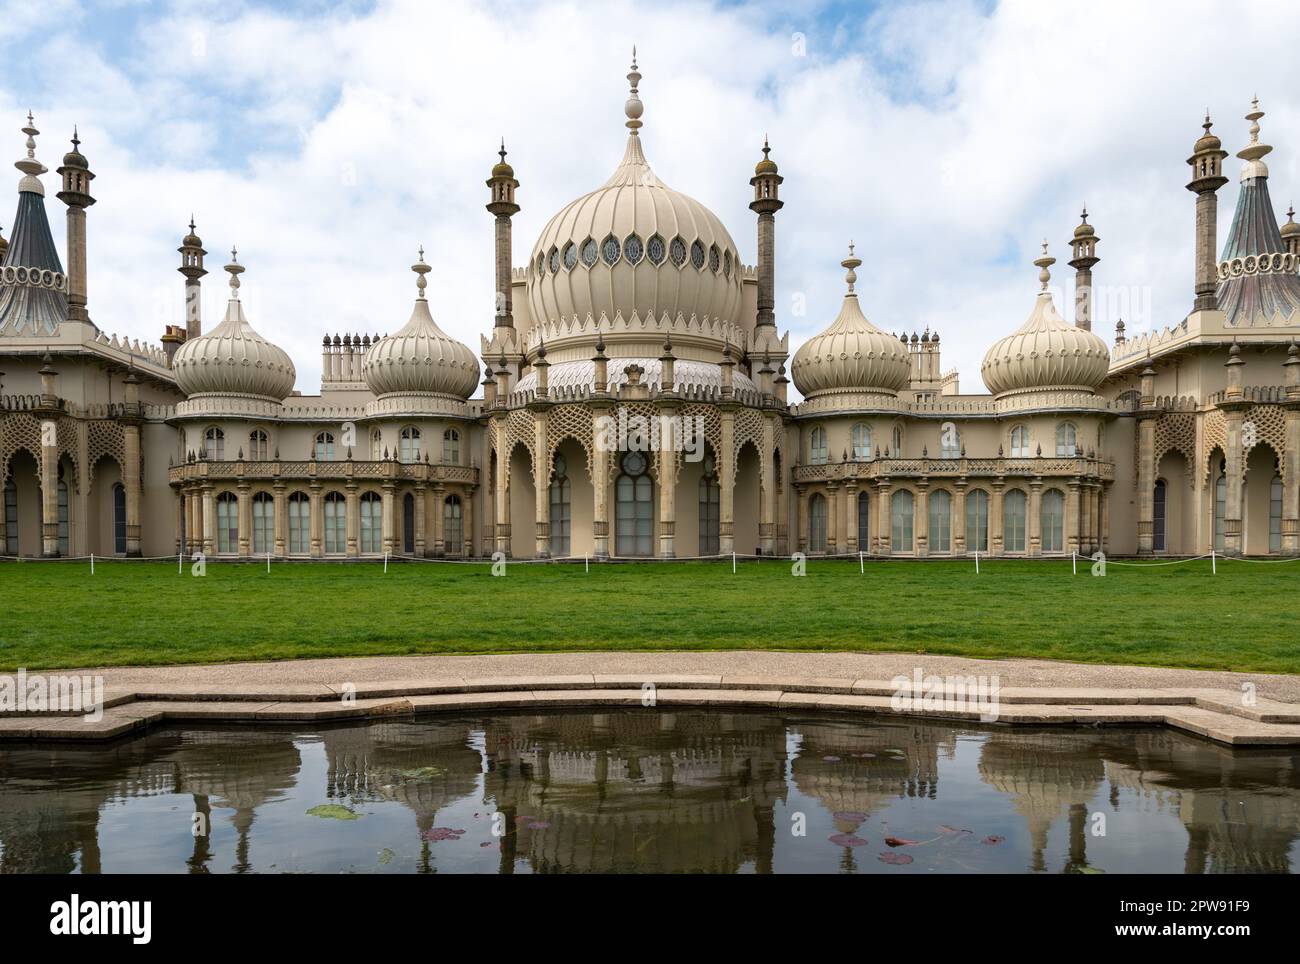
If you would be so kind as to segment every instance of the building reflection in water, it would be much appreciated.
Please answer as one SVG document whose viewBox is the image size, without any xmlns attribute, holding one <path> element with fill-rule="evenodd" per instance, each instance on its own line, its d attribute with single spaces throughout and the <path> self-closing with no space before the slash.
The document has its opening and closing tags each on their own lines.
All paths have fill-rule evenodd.
<svg viewBox="0 0 1300 964">
<path fill-rule="evenodd" d="M 347 847 L 347 828 L 302 815 L 323 800 L 366 814 L 386 813 L 412 848 L 409 869 L 428 872 L 446 866 L 497 872 L 690 872 L 878 870 L 875 847 L 855 849 L 874 818 L 902 805 L 940 814 L 949 797 L 1023 829 L 1024 871 L 1088 871 L 1095 814 L 1159 829 L 1135 848 L 1187 872 L 1289 872 L 1300 837 L 1300 754 L 1280 751 L 1237 752 L 1162 730 L 971 729 L 931 723 L 778 716 L 757 713 L 624 711 L 466 719 L 395 720 L 301 731 L 286 728 L 162 730 L 112 746 L 0 749 L 0 872 L 100 872 L 115 852 L 158 832 L 130 806 L 149 802 L 188 819 L 188 809 L 203 816 L 209 832 L 168 840 L 156 870 L 198 873 L 279 869 L 268 854 L 256 855 L 252 830 L 257 819 L 274 819 L 275 835 L 291 835 L 295 854 Z M 798 852 L 777 847 L 795 805 L 823 809 L 836 834 Z M 438 823 L 465 819 L 471 812 L 505 827 L 504 835 L 454 849 L 459 838 L 440 841 Z M 226 843 L 219 860 L 212 835 L 220 828 Z"/>
</svg>

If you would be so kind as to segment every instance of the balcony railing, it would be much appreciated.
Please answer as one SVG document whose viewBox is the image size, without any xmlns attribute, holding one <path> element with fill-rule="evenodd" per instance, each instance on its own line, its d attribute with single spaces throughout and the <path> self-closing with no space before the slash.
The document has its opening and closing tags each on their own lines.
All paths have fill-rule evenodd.
<svg viewBox="0 0 1300 964">
<path fill-rule="evenodd" d="M 1074 476 L 1098 478 L 1104 481 L 1113 481 L 1115 474 L 1114 463 L 1098 459 L 1083 457 L 1044 457 L 1026 458 L 973 458 L 939 459 L 931 458 L 909 459 L 877 458 L 866 460 L 794 465 L 793 480 L 796 484 L 833 481 L 872 480 L 891 478 L 926 478 Z"/>
<path fill-rule="evenodd" d="M 204 459 L 173 466 L 169 470 L 169 482 L 174 485 L 207 480 L 245 480 L 249 481 L 300 480 L 316 479 L 334 481 L 354 479 L 405 482 L 450 483 L 474 486 L 478 484 L 479 468 L 472 466 L 418 462 L 406 463 L 390 460 L 306 460 L 294 461 L 210 460 Z"/>
</svg>

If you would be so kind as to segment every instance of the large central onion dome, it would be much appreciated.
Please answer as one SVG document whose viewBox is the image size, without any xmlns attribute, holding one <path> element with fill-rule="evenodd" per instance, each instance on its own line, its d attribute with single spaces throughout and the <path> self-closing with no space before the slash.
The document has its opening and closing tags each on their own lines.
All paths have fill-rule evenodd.
<svg viewBox="0 0 1300 964">
<path fill-rule="evenodd" d="M 632 90 L 624 108 L 630 133 L 622 162 L 602 187 L 569 203 L 548 221 L 532 250 L 528 272 L 528 294 L 535 323 L 608 318 L 650 317 L 736 323 L 741 307 L 741 265 L 735 243 L 719 219 L 705 205 L 665 185 L 648 165 L 639 136 L 643 106 L 636 89 L 641 77 L 634 61 L 628 77 Z"/>
<path fill-rule="evenodd" d="M 1109 369 L 1109 352 L 1104 341 L 1089 331 L 1069 324 L 1058 313 L 1048 286 L 1050 275 L 1049 268 L 1056 260 L 1047 255 L 1047 242 L 1043 241 L 1043 256 L 1033 261 L 1040 269 L 1041 288 L 1033 310 L 1025 324 L 1014 333 L 996 342 L 985 355 L 980 371 L 986 386 L 996 395 L 1043 390 L 1071 390 L 1094 392 L 1104 379 Z"/>
<path fill-rule="evenodd" d="M 294 365 L 286 352 L 257 333 L 246 319 L 239 298 L 239 275 L 246 269 L 237 262 L 237 252 L 232 249 L 232 262 L 224 267 L 230 275 L 231 292 L 226 314 L 221 323 L 209 333 L 185 342 L 176 352 L 172 364 L 178 386 L 188 396 L 200 394 L 240 395 L 255 396 L 280 402 L 292 392 L 296 376 Z"/>
<path fill-rule="evenodd" d="M 808 399 L 835 393 L 895 394 L 907 386 L 910 378 L 911 365 L 907 349 L 899 340 L 873 325 L 863 314 L 855 292 L 856 268 L 863 263 L 853 253 L 853 247 L 850 243 L 849 257 L 840 263 L 846 268 L 847 290 L 839 315 L 827 329 L 803 344 L 795 354 L 792 364 L 792 376 L 797 388 Z"/>
<path fill-rule="evenodd" d="M 379 340 L 367 350 L 363 368 L 363 375 L 370 389 L 378 396 L 397 394 L 442 395 L 464 400 L 474 393 L 478 383 L 478 363 L 470 349 L 441 330 L 432 317 L 425 297 L 426 275 L 432 269 L 424 261 L 421 247 L 419 260 L 411 268 L 417 275 L 418 295 L 408 322 L 398 331 Z"/>
</svg>

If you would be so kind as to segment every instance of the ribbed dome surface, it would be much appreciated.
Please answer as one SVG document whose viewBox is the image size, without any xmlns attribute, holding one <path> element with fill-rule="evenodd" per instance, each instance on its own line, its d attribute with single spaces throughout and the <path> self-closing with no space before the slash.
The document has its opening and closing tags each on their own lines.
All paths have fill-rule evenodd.
<svg viewBox="0 0 1300 964">
<path fill-rule="evenodd" d="M 281 401 L 292 392 L 296 376 L 294 365 L 286 352 L 257 333 L 247 320 L 233 288 L 225 317 L 210 333 L 185 342 L 176 352 L 172 365 L 178 385 L 187 396 L 199 394 L 234 394 L 259 396 Z"/>
<path fill-rule="evenodd" d="M 468 347 L 444 333 L 433 319 L 426 300 L 421 297 L 416 300 L 409 320 L 402 329 L 377 341 L 367 352 L 363 366 L 363 375 L 370 389 L 377 395 L 398 394 L 434 394 L 452 396 L 464 400 L 477 389 L 479 373 L 476 357 Z"/>
<path fill-rule="evenodd" d="M 982 377 L 989 390 L 996 395 L 1022 391 L 1069 388 L 1094 391 L 1104 379 L 1109 367 L 1109 354 L 1105 341 L 1090 332 L 1067 323 L 1057 312 L 1050 291 L 1039 291 L 1033 311 L 1024 325 L 1014 333 L 996 342 L 985 355 L 981 368 Z"/>
</svg>

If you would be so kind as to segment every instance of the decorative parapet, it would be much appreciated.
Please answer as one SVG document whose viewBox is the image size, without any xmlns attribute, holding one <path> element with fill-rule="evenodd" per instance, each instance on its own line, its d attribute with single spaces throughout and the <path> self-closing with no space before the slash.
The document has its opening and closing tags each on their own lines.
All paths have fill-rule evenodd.
<svg viewBox="0 0 1300 964">
<path fill-rule="evenodd" d="M 867 460 L 814 464 L 798 464 L 793 467 L 794 484 L 829 482 L 888 480 L 894 478 L 933 478 L 1004 477 L 1021 478 L 1065 476 L 1113 481 L 1115 477 L 1114 463 L 1099 458 L 1075 457 L 1000 458 L 918 459 L 875 458 Z"/>
<path fill-rule="evenodd" d="M 1093 412 L 1104 414 L 1115 410 L 1113 403 L 1091 392 L 1077 391 L 1036 391 L 999 398 L 991 396 L 941 396 L 928 401 L 909 401 L 901 397 L 863 393 L 832 393 L 792 406 L 791 413 L 795 418 L 812 418 L 838 414 L 849 415 L 883 414 L 930 418 L 999 418 L 1042 411 L 1063 412 Z"/>
<path fill-rule="evenodd" d="M 266 461 L 216 460 L 200 459 L 173 466 L 169 470 L 169 483 L 176 486 L 213 480 L 256 481 L 306 481 L 314 479 L 324 481 L 370 480 L 475 486 L 479 484 L 479 467 L 432 463 L 406 463 L 390 460 L 373 461 L 365 460 L 324 461 L 318 460 L 283 461 L 279 460 Z"/>
<path fill-rule="evenodd" d="M 619 402 L 625 401 L 666 400 L 718 404 L 726 401 L 720 387 L 679 384 L 675 392 L 664 392 L 658 384 L 642 383 L 640 387 L 648 390 L 648 395 L 625 393 L 626 384 L 611 385 L 612 392 L 599 396 L 589 385 L 551 388 L 545 399 L 540 399 L 534 390 L 512 392 L 505 397 L 503 407 L 508 410 L 526 408 L 539 401 L 554 403 L 566 403 L 596 400 Z M 775 396 L 754 390 L 735 389 L 729 402 L 751 408 L 781 407 Z"/>
<path fill-rule="evenodd" d="M 565 341 L 572 339 L 594 342 L 599 334 L 613 345 L 628 338 L 649 337 L 659 344 L 669 335 L 678 345 L 689 345 L 697 341 L 716 348 L 725 342 L 742 354 L 748 345 L 748 334 L 744 328 L 730 321 L 679 313 L 673 319 L 665 312 L 657 318 L 650 313 L 643 317 L 635 311 L 626 319 L 620 311 L 611 321 L 603 312 L 598 320 L 589 314 L 583 319 L 576 316 L 536 324 L 524 338 L 524 349 L 532 353 L 543 341 L 550 349 L 562 347 Z M 781 340 L 781 349 L 788 355 L 788 332 Z"/>
</svg>

